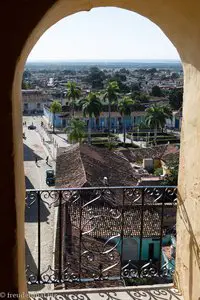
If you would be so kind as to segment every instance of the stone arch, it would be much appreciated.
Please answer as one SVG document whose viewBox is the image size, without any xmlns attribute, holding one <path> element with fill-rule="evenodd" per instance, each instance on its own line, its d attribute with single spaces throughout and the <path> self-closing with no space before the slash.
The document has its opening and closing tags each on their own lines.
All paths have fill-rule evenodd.
<svg viewBox="0 0 200 300">
<path fill-rule="evenodd" d="M 24 194 L 22 147 L 21 116 L 19 112 L 21 97 L 21 82 L 24 65 L 30 51 L 42 34 L 51 26 L 64 17 L 79 11 L 89 10 L 94 7 L 107 6 L 113 6 L 130 10 L 145 16 L 159 26 L 168 37 L 177 49 L 182 60 L 185 75 L 184 86 L 184 100 L 180 167 L 179 186 L 179 200 L 184 210 L 184 219 L 179 209 L 178 216 L 177 270 L 180 284 L 184 292 L 185 299 L 198 299 L 198 282 L 200 282 L 199 260 L 196 254 L 200 240 L 200 236 L 197 224 L 200 211 L 200 205 L 196 201 L 200 192 L 200 174 L 198 165 L 200 160 L 200 140 L 199 136 L 200 120 L 200 71 L 200 60 L 199 56 L 200 40 L 200 2 L 195 0 L 153 0 L 149 1 L 143 0 L 54 0 L 34 1 L 16 0 L 11 10 L 9 4 L 2 4 L 1 12 L 4 22 L 1 30 L 6 41 L 11 44 L 14 39 L 15 45 L 9 53 L 11 62 L 8 64 L 10 69 L 8 81 L 4 87 L 4 94 L 8 104 L 5 108 L 5 113 L 8 117 L 1 120 L 13 125 L 6 130 L 9 137 L 7 160 L 11 169 L 13 168 L 13 173 L 9 175 L 10 192 L 6 206 L 9 210 L 15 196 L 15 205 L 11 210 L 11 216 L 17 220 L 8 229 L 13 242 L 13 247 L 17 247 L 17 259 L 13 255 L 13 250 L 7 253 L 7 262 L 9 257 L 12 262 L 13 269 L 12 290 L 20 292 L 25 291 L 24 260 L 24 253 L 23 249 L 24 239 L 23 219 L 24 207 L 22 201 Z M 4 31 L 4 26 L 10 26 L 10 36 L 7 37 Z M 191 271 L 196 281 L 191 281 Z M 16 27 L 15 14 L 19 19 Z M 193 256 L 194 264 L 189 260 Z M 6 280 L 8 276 L 3 279 L 6 287 Z M 25 27 L 23 19 L 26 14 Z M 184 249 L 178 245 L 185 244 Z M 5 179 L 5 186 L 9 185 Z"/>
</svg>

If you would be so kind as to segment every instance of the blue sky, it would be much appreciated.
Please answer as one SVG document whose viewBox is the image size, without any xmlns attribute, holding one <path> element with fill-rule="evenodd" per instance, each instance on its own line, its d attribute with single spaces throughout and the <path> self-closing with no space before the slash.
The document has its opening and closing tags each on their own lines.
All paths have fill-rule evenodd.
<svg viewBox="0 0 200 300">
<path fill-rule="evenodd" d="M 33 61 L 56 60 L 60 61 L 79 60 L 84 60 L 129 59 L 134 60 L 143 59 L 168 59 L 179 60 L 179 56 L 174 46 L 159 28 L 149 20 L 135 13 L 122 9 L 109 7 L 107 8 L 97 8 L 87 12 L 81 12 L 67 17 L 61 20 L 46 31 L 32 50 L 27 61 Z"/>
</svg>

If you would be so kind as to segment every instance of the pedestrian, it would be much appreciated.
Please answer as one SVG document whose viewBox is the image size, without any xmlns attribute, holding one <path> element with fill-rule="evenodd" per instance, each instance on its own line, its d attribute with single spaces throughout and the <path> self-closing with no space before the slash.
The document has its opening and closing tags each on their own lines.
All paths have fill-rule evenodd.
<svg viewBox="0 0 200 300">
<path fill-rule="evenodd" d="M 47 155 L 46 160 L 46 164 L 48 164 L 49 157 Z"/>
<path fill-rule="evenodd" d="M 37 156 L 35 156 L 35 162 L 37 165 L 38 160 Z"/>
</svg>

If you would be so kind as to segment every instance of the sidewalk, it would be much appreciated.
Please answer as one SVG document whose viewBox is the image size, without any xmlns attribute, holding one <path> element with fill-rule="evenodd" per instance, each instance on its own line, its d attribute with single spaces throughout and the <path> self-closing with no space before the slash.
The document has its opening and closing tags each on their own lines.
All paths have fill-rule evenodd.
<svg viewBox="0 0 200 300">
<path fill-rule="evenodd" d="M 65 134 L 52 134 L 47 132 L 44 127 L 40 126 L 38 126 L 36 130 L 37 133 L 39 134 L 44 145 L 47 149 L 49 153 L 53 160 L 56 160 L 57 153 L 57 149 L 61 147 L 65 147 L 69 146 L 69 143 L 67 141 L 67 135 Z"/>
</svg>

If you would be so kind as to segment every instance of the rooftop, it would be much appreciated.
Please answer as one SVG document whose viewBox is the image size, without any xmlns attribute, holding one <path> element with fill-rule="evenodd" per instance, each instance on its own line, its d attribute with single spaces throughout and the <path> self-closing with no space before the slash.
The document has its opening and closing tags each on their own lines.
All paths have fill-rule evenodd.
<svg viewBox="0 0 200 300">
<path fill-rule="evenodd" d="M 57 176 L 56 181 L 56 187 L 63 188 L 76 187 L 91 186 L 96 187 L 104 185 L 103 181 L 105 177 L 108 179 L 108 184 L 111 186 L 115 186 L 136 185 L 137 181 L 137 178 L 134 178 L 134 172 L 132 167 L 130 163 L 123 154 L 117 151 L 113 151 L 83 144 L 79 146 L 79 144 L 75 144 L 67 148 L 60 148 L 58 152 L 57 158 L 56 171 Z"/>
<path fill-rule="evenodd" d="M 145 159 L 151 158 L 154 159 L 162 159 L 167 158 L 168 154 L 169 155 L 173 156 L 174 154 L 177 156 L 179 156 L 179 147 L 176 145 L 170 144 L 166 144 L 168 145 L 161 145 L 147 148 L 129 149 L 120 150 L 121 153 L 132 163 L 142 162 L 144 158 Z"/>
</svg>

